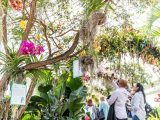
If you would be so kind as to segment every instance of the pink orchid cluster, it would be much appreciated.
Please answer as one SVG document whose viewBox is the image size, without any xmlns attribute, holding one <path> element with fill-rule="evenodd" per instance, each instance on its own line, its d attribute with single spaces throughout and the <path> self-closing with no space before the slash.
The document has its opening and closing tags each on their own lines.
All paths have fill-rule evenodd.
<svg viewBox="0 0 160 120">
<path fill-rule="evenodd" d="M 84 73 L 82 77 L 82 80 L 87 82 L 88 81 L 90 80 L 90 75 L 88 71 L 84 72 Z"/>
<path fill-rule="evenodd" d="M 20 54 L 25 55 L 40 55 L 43 51 L 44 53 L 44 47 L 39 44 L 38 44 L 36 47 L 34 43 L 26 40 L 23 40 L 20 48 Z"/>
</svg>

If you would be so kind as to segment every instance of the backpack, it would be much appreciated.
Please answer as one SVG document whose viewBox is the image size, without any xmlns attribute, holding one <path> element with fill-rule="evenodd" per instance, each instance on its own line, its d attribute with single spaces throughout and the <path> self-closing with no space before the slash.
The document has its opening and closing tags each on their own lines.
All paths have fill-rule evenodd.
<svg viewBox="0 0 160 120">
<path fill-rule="evenodd" d="M 101 109 L 99 115 L 99 119 L 104 119 L 105 117 L 105 115 L 103 109 Z"/>
<path fill-rule="evenodd" d="M 98 108 L 96 108 L 96 118 L 98 119 L 100 115 L 100 112 Z"/>
<path fill-rule="evenodd" d="M 146 114 L 149 115 L 152 111 L 153 110 L 151 106 L 147 103 L 146 102 L 145 108 Z"/>
</svg>

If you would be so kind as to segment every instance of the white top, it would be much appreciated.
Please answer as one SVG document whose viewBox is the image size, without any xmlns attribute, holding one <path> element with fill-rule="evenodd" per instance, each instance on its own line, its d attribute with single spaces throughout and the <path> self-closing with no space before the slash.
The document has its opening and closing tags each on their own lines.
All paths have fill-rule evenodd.
<svg viewBox="0 0 160 120">
<path fill-rule="evenodd" d="M 128 99 L 129 93 L 125 88 L 117 88 L 113 93 L 108 101 L 109 105 L 112 105 L 115 101 L 115 114 L 117 118 L 122 119 L 126 119 L 127 117 L 126 106 L 125 105 Z"/>
<path fill-rule="evenodd" d="M 132 116 L 136 115 L 140 120 L 145 120 L 146 115 L 145 108 L 144 98 L 142 92 L 139 92 L 135 93 L 135 94 L 132 99 L 131 102 L 132 112 Z"/>
<path fill-rule="evenodd" d="M 85 106 L 85 113 L 89 112 L 92 120 L 94 120 L 96 117 L 96 107 L 94 106 Z"/>
</svg>

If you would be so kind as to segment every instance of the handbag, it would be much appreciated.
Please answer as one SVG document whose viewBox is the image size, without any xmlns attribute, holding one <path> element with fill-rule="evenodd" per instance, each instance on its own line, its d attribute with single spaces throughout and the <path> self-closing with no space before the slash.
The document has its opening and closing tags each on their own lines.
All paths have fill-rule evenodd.
<svg viewBox="0 0 160 120">
<path fill-rule="evenodd" d="M 116 100 L 110 107 L 109 110 L 107 120 L 116 120 L 115 109 L 115 104 Z"/>
</svg>

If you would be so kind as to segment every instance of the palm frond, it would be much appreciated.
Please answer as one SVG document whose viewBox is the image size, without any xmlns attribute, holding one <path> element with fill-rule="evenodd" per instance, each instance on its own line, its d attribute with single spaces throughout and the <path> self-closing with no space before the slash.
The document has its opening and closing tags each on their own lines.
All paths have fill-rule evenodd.
<svg viewBox="0 0 160 120">
<path fill-rule="evenodd" d="M 89 15 L 94 11 L 96 11 L 102 8 L 105 4 L 104 0 L 81 0 L 82 3 L 84 8 L 85 8 L 86 14 Z"/>
<path fill-rule="evenodd" d="M 27 75 L 29 77 L 33 77 L 33 76 L 37 78 L 38 82 L 42 84 L 51 84 L 53 79 L 52 72 L 49 70 L 32 70 L 28 72 Z"/>
<path fill-rule="evenodd" d="M 157 7 L 153 8 L 150 18 L 149 17 L 148 27 L 151 28 L 154 22 L 158 20 L 160 17 L 160 7 Z"/>
<path fill-rule="evenodd" d="M 157 28 L 153 30 L 152 31 L 152 35 L 154 35 L 156 37 L 160 36 L 160 27 Z"/>
</svg>

